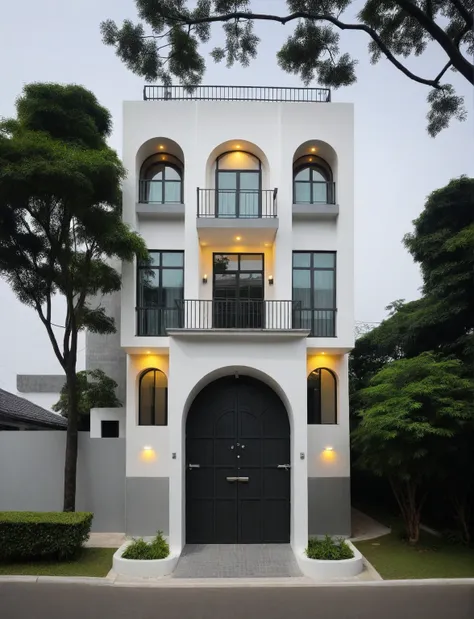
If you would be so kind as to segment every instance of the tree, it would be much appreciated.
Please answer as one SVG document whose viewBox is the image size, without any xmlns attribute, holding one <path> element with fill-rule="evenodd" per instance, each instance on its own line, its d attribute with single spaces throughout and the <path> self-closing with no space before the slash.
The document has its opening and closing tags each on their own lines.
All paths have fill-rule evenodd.
<svg viewBox="0 0 474 619">
<path fill-rule="evenodd" d="M 66 446 L 64 484 L 64 511 L 75 511 L 77 449 L 79 412 L 79 392 L 76 372 L 78 332 L 85 329 L 98 333 L 115 332 L 114 322 L 101 307 L 92 307 L 89 300 L 97 294 L 108 294 L 119 290 L 121 285 L 120 275 L 108 263 L 108 259 L 133 260 L 136 255 L 145 260 L 147 253 L 144 241 L 121 221 L 121 181 L 124 170 L 115 152 L 107 146 L 106 139 L 112 129 L 110 113 L 99 104 L 93 94 L 80 86 L 36 83 L 26 86 L 16 104 L 17 118 L 0 123 L 0 273 L 10 285 L 21 302 L 32 307 L 45 327 L 55 354 L 65 373 L 68 396 L 68 422 Z M 60 338 L 54 330 L 58 325 L 53 320 L 53 299 L 57 294 L 64 298 L 66 310 Z"/>
<path fill-rule="evenodd" d="M 347 53 L 341 53 L 339 31 L 361 31 L 367 36 L 370 59 L 374 64 L 384 57 L 410 79 L 429 87 L 428 133 L 435 137 L 454 117 L 464 121 L 465 115 L 463 100 L 445 80 L 448 69 L 454 71 L 474 85 L 474 66 L 470 59 L 474 51 L 474 0 L 366 0 L 353 22 L 344 21 L 345 17 L 358 9 L 355 0 L 286 0 L 288 14 L 280 16 L 252 12 L 252 0 L 135 0 L 140 21 L 136 24 L 126 19 L 120 28 L 110 19 L 101 24 L 104 43 L 114 47 L 118 56 L 134 73 L 151 81 L 161 80 L 166 86 L 174 76 L 191 90 L 202 80 L 207 64 L 199 51 L 200 45 L 210 40 L 212 24 L 222 23 L 226 46 L 213 48 L 211 56 L 216 63 L 225 60 L 230 68 L 236 62 L 247 67 L 256 56 L 260 40 L 253 29 L 256 22 L 268 21 L 295 28 L 277 55 L 278 64 L 285 71 L 299 76 L 306 85 L 317 79 L 321 85 L 336 88 L 356 82 L 356 60 Z M 432 76 L 424 77 L 411 71 L 404 60 L 410 56 L 421 56 L 429 46 L 437 46 L 445 55 L 445 59 Z"/>
<path fill-rule="evenodd" d="M 432 353 L 424 353 L 419 356 L 390 362 L 371 379 L 369 384 L 359 395 L 362 402 L 359 425 L 352 433 L 353 442 L 358 454 L 356 465 L 388 480 L 401 512 L 409 542 L 414 543 L 418 542 L 421 511 L 426 495 L 426 485 L 433 479 L 442 476 L 444 470 L 440 462 L 451 448 L 451 439 L 462 435 L 465 427 L 472 428 L 474 417 L 472 402 L 474 394 L 474 380 L 463 377 L 463 366 L 459 360 L 441 358 Z"/>
<path fill-rule="evenodd" d="M 470 362 L 474 369 L 474 218 L 474 179 L 463 176 L 458 179 L 453 179 L 447 186 L 432 193 L 427 199 L 424 210 L 414 222 L 414 232 L 404 237 L 404 242 L 416 262 L 420 263 L 424 284 L 423 289 L 424 297 L 430 300 L 431 318 L 438 316 L 438 340 L 449 352 L 453 352 Z"/>
<path fill-rule="evenodd" d="M 121 403 L 116 396 L 115 390 L 118 384 L 99 369 L 89 370 L 81 371 L 76 373 L 78 395 L 77 400 L 78 418 L 78 430 L 90 430 L 90 410 L 95 407 L 100 408 L 111 408 L 120 407 Z M 69 411 L 69 398 L 67 384 L 66 382 L 60 392 L 60 397 L 57 403 L 53 405 L 52 409 L 67 418 Z"/>
</svg>

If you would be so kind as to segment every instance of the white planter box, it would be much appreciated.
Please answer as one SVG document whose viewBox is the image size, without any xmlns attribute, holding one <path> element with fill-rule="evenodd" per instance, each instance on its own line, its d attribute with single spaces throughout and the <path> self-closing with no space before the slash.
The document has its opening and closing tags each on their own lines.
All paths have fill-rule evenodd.
<svg viewBox="0 0 474 619">
<path fill-rule="evenodd" d="M 363 571 L 363 558 L 361 554 L 355 546 L 350 541 L 346 540 L 345 543 L 350 547 L 354 554 L 354 558 L 339 560 L 326 560 L 310 559 L 304 554 L 296 557 L 299 566 L 304 575 L 317 580 L 326 580 L 338 578 L 352 577 L 357 575 Z"/>
<path fill-rule="evenodd" d="M 169 575 L 174 571 L 179 558 L 177 555 L 170 555 L 164 559 L 154 560 L 135 560 L 122 558 L 122 554 L 131 542 L 127 540 L 115 553 L 113 557 L 113 570 L 116 574 L 124 576 L 146 578 L 157 578 Z"/>
</svg>

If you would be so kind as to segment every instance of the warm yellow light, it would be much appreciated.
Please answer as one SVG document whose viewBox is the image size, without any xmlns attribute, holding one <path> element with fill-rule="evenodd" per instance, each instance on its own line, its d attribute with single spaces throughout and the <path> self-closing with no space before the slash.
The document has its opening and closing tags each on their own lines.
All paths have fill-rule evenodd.
<svg viewBox="0 0 474 619">
<path fill-rule="evenodd" d="M 326 446 L 324 449 L 324 451 L 328 452 L 332 452 L 333 451 L 333 447 L 331 446 Z"/>
<path fill-rule="evenodd" d="M 309 159 L 309 162 L 312 162 L 313 160 L 313 159 L 311 156 Z"/>
<path fill-rule="evenodd" d="M 325 355 L 325 352 L 321 352 L 321 355 Z"/>
<path fill-rule="evenodd" d="M 152 449 L 152 447 L 148 445 L 147 445 L 143 447 L 143 450 L 146 451 L 151 451 Z"/>
<path fill-rule="evenodd" d="M 316 148 L 314 147 L 312 147 L 311 150 L 311 152 L 316 152 Z"/>
<path fill-rule="evenodd" d="M 236 149 L 240 149 L 241 147 L 239 144 L 235 146 Z"/>
<path fill-rule="evenodd" d="M 236 236 L 235 239 L 236 241 L 240 241 L 241 239 L 241 237 L 240 236 Z"/>
<path fill-rule="evenodd" d="M 151 354 L 151 351 L 147 350 L 149 351 L 146 351 L 146 354 L 149 354 L 147 355 Z"/>
<path fill-rule="evenodd" d="M 153 448 L 149 445 L 145 445 L 142 449 L 140 455 L 140 459 L 145 462 L 152 462 L 156 461 L 157 457 L 156 453 Z"/>
<path fill-rule="evenodd" d="M 159 145 L 159 149 L 162 150 L 165 148 L 164 145 Z"/>
<path fill-rule="evenodd" d="M 271 245 L 269 243 L 265 243 L 264 245 L 265 247 L 269 247 Z"/>
<path fill-rule="evenodd" d="M 166 160 L 166 156 L 163 155 L 161 158 L 161 160 Z"/>
</svg>

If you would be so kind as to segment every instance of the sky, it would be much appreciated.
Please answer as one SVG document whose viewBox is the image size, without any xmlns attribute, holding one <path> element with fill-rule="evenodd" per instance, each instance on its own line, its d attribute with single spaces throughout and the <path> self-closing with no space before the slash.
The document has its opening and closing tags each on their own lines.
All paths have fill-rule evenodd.
<svg viewBox="0 0 474 619">
<path fill-rule="evenodd" d="M 412 222 L 422 210 L 427 195 L 462 174 L 474 176 L 474 90 L 459 76 L 451 73 L 450 80 L 466 99 L 469 115 L 465 123 L 454 122 L 434 140 L 426 132 L 427 88 L 408 79 L 386 60 L 371 66 L 367 51 L 367 35 L 356 32 L 341 32 L 341 49 L 358 58 L 357 83 L 351 87 L 332 91 L 332 101 L 355 103 L 355 316 L 358 322 L 378 322 L 384 318 L 386 306 L 395 299 L 411 300 L 419 297 L 421 281 L 419 270 L 402 244 L 402 236 L 412 229 Z M 15 114 L 14 102 L 26 83 L 41 81 L 80 84 L 94 92 L 101 104 L 111 111 L 115 125 L 109 144 L 121 154 L 122 101 L 141 99 L 144 80 L 133 75 L 101 40 L 99 24 L 109 17 L 119 22 L 128 17 L 136 22 L 136 10 L 133 0 L 82 0 L 78 3 L 59 0 L 25 0 L 3 4 L 0 25 L 0 118 Z M 33 310 L 20 304 L 4 281 L 0 280 L 0 387 L 15 392 L 16 373 L 56 373 L 60 370 L 43 327 Z M 214 64 L 210 57 L 203 84 L 289 86 L 303 86 L 298 78 L 284 73 L 277 65 L 275 55 L 291 30 L 276 23 L 257 24 L 257 33 L 262 39 L 257 60 L 247 69 Z M 420 58 L 408 60 L 411 69 L 428 78 L 434 77 L 446 61 L 442 52 L 433 47 Z M 284 0 L 252 0 L 257 11 L 285 14 Z M 212 32 L 214 45 L 222 39 L 217 25 Z M 57 304 L 57 322 L 62 321 L 62 305 Z M 82 341 L 79 367 L 84 365 L 84 345 Z"/>
</svg>

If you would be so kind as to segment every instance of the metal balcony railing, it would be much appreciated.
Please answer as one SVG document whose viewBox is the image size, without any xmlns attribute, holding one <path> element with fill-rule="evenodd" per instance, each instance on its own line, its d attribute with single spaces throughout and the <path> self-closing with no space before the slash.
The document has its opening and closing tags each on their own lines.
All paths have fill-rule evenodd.
<svg viewBox="0 0 474 619">
<path fill-rule="evenodd" d="M 198 86 L 192 89 L 176 85 L 167 86 L 155 85 L 145 85 L 143 91 L 143 100 L 205 100 L 228 101 L 251 101 L 274 102 L 299 102 L 318 103 L 331 101 L 331 90 L 326 88 L 306 88 L 255 86 L 234 86 L 204 85 Z"/>
<path fill-rule="evenodd" d="M 228 218 L 249 219 L 272 218 L 277 217 L 277 188 L 270 190 L 238 190 L 216 189 L 205 189 L 197 188 L 197 218 Z"/>
<path fill-rule="evenodd" d="M 187 300 L 177 301 L 174 308 L 137 307 L 137 336 L 167 336 L 167 329 L 185 329 L 194 330 L 229 329 L 283 330 L 300 329 L 310 331 L 309 337 L 335 337 L 336 310 L 303 310 L 299 301 L 281 301 L 218 299 L 211 300 Z"/>
</svg>

